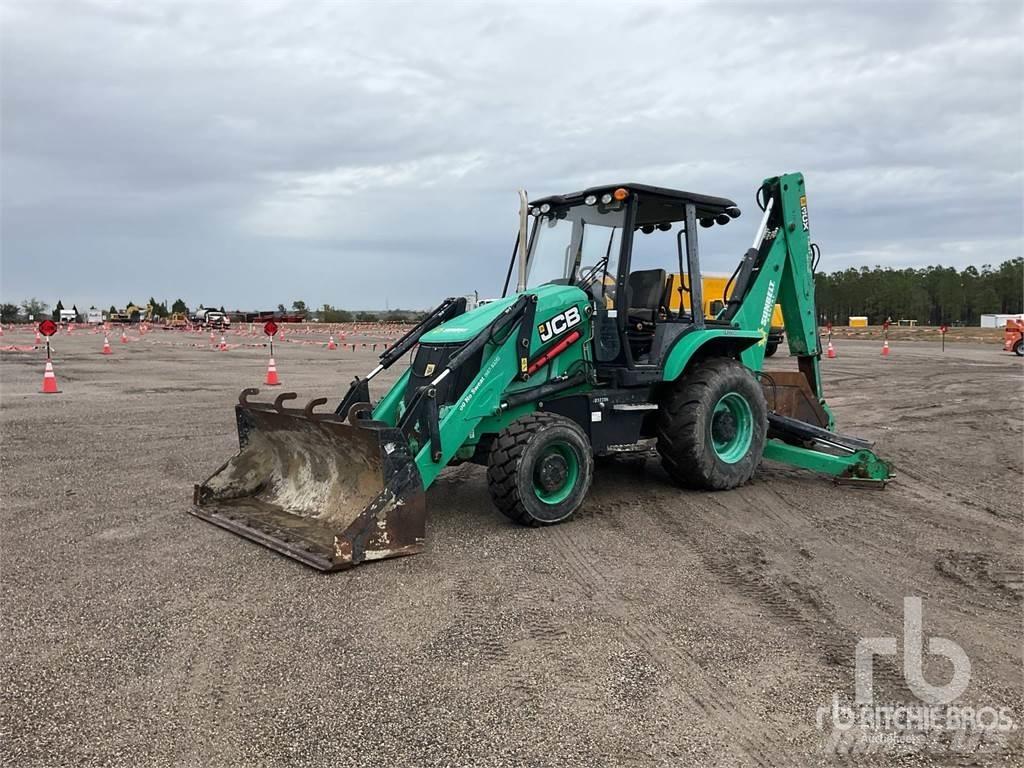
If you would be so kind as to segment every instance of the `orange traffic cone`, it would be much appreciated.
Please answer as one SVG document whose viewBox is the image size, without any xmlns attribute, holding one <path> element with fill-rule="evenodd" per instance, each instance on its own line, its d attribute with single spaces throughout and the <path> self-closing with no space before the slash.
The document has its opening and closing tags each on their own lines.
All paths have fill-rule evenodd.
<svg viewBox="0 0 1024 768">
<path fill-rule="evenodd" d="M 265 385 L 270 386 L 275 386 L 280 385 L 276 368 L 275 360 L 271 357 L 269 360 L 266 376 Z"/>
<path fill-rule="evenodd" d="M 218 348 L 221 351 L 227 351 L 228 348 L 225 337 L 222 335 L 220 338 L 220 342 Z"/>
<path fill-rule="evenodd" d="M 112 350 L 109 342 L 109 338 L 105 335 L 101 354 L 106 355 L 112 355 Z"/>
<path fill-rule="evenodd" d="M 3 328 L 1 323 L 0 325 L 0 337 L 4 336 L 3 335 Z"/>
<path fill-rule="evenodd" d="M 281 342 L 285 340 L 285 336 L 283 328 L 281 329 L 280 329 L 278 338 Z"/>
<path fill-rule="evenodd" d="M 41 345 L 42 341 L 40 333 L 37 328 L 35 335 L 35 344 L 36 346 Z"/>
<path fill-rule="evenodd" d="M 47 360 L 44 373 L 41 392 L 49 394 L 57 393 L 61 392 L 59 391 L 51 360 Z"/>
<path fill-rule="evenodd" d="M 120 339 L 120 343 L 124 344 L 128 344 L 128 340 L 126 332 L 123 328 L 122 333 Z"/>
<path fill-rule="evenodd" d="M 827 357 L 831 359 L 836 358 L 836 353 L 832 341 L 830 340 L 827 346 Z"/>
<path fill-rule="evenodd" d="M 212 346 L 216 343 L 215 335 L 213 331 L 210 332 L 209 341 Z"/>
<path fill-rule="evenodd" d="M 329 339 L 327 346 L 327 350 L 336 350 L 337 346 L 334 339 L 333 334 L 332 334 Z"/>
<path fill-rule="evenodd" d="M 886 338 L 883 343 L 881 354 L 884 357 L 888 357 L 890 353 L 889 344 Z"/>
</svg>

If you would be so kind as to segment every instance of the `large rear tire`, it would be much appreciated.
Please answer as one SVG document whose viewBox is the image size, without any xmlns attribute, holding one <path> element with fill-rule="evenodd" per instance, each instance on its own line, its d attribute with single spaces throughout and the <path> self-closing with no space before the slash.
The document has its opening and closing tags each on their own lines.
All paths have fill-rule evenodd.
<svg viewBox="0 0 1024 768">
<path fill-rule="evenodd" d="M 779 342 L 767 342 L 765 349 L 765 357 L 771 357 L 775 355 L 777 351 L 779 346 Z"/>
<path fill-rule="evenodd" d="M 767 407 L 764 393 L 751 371 L 738 361 L 730 358 L 711 358 L 699 364 L 697 368 L 676 382 L 659 407 L 657 430 L 657 446 L 665 469 L 675 482 L 685 487 L 712 490 L 732 489 L 749 481 L 761 461 L 767 430 Z"/>
<path fill-rule="evenodd" d="M 536 526 L 556 524 L 569 519 L 582 503 L 589 489 L 593 474 L 593 456 L 588 437 L 577 424 L 560 416 L 540 412 L 523 417 L 512 423 L 494 439 L 489 456 L 487 475 L 489 489 L 494 505 L 505 515 L 521 525 Z"/>
<path fill-rule="evenodd" d="M 1024 356 L 1024 339 L 1022 339 L 1017 341 L 1013 348 L 1014 353 L 1019 356 Z"/>
</svg>

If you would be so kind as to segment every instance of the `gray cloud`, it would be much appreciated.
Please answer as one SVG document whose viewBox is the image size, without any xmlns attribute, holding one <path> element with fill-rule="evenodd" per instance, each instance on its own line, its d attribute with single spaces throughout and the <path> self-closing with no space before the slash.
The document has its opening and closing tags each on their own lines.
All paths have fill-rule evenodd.
<svg viewBox="0 0 1024 768">
<path fill-rule="evenodd" d="M 799 168 L 808 176 L 813 230 L 826 255 L 822 266 L 996 263 L 1021 254 L 1024 169 L 1022 15 L 1020 3 L 760 4 L 411 4 L 146 2 L 24 2 L 8 2 L 2 16 L 2 296 L 7 301 L 30 295 L 100 306 L 150 296 L 261 308 L 295 298 L 350 307 L 429 306 L 449 292 L 499 291 L 514 236 L 516 186 L 540 195 L 606 182 L 643 181 L 734 197 L 749 215 L 704 241 L 708 269 L 728 272 L 754 232 L 751 194 L 762 177 Z"/>
</svg>

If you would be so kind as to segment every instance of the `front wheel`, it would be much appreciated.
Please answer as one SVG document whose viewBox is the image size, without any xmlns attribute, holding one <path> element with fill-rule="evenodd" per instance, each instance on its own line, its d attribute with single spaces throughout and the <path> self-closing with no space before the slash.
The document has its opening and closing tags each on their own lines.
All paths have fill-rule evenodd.
<svg viewBox="0 0 1024 768">
<path fill-rule="evenodd" d="M 1024 339 L 1019 339 L 1016 343 L 1013 348 L 1014 353 L 1019 356 L 1024 356 Z"/>
<path fill-rule="evenodd" d="M 674 481 L 686 487 L 713 490 L 731 489 L 749 481 L 761 460 L 767 432 L 767 406 L 763 391 L 750 370 L 739 361 L 729 358 L 712 358 L 697 364 L 696 368 L 677 381 L 658 407 L 657 446 L 664 467 Z"/>
<path fill-rule="evenodd" d="M 489 456 L 487 475 L 489 491 L 496 507 L 509 518 L 523 525 L 534 526 L 549 525 L 565 521 L 580 507 L 589 489 L 593 473 L 593 457 L 589 440 L 581 428 L 572 421 L 553 414 L 539 412 L 520 418 L 511 424 L 494 439 Z"/>
<path fill-rule="evenodd" d="M 779 346 L 779 342 L 767 342 L 765 350 L 765 357 L 771 357 L 776 354 Z"/>
</svg>

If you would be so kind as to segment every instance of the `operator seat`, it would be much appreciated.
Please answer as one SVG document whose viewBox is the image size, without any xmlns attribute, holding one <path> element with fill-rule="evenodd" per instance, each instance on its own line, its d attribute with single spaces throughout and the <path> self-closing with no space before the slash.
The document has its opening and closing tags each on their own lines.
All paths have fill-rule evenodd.
<svg viewBox="0 0 1024 768">
<path fill-rule="evenodd" d="M 627 337 L 633 358 L 638 362 L 644 363 L 648 362 L 656 325 L 665 304 L 664 298 L 667 284 L 667 273 L 663 268 L 632 272 L 627 279 L 629 301 Z"/>
<path fill-rule="evenodd" d="M 667 272 L 663 269 L 652 269 L 632 272 L 628 278 L 629 299 L 628 318 L 630 326 L 653 324 L 657 319 L 663 303 L 667 282 Z"/>
</svg>

